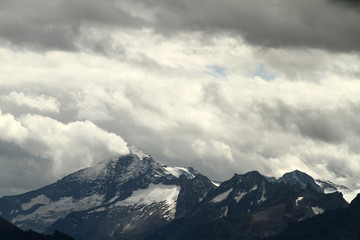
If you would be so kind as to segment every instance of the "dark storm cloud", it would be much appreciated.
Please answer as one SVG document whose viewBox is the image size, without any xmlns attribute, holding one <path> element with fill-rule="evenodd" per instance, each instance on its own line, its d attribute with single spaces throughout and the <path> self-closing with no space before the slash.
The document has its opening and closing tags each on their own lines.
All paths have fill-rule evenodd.
<svg viewBox="0 0 360 240">
<path fill-rule="evenodd" d="M 240 1 L 226 0 L 222 1 L 208 0 L 201 0 L 195 1 L 185 0 L 181 1 L 171 0 L 151 0 L 151 4 L 166 8 L 158 13 L 160 27 L 170 31 L 179 29 L 212 32 L 228 32 L 235 35 L 239 34 L 251 44 L 268 47 L 304 47 L 326 49 L 338 51 L 345 51 L 360 50 L 360 34 L 358 30 L 360 27 L 360 15 L 357 11 L 339 6 L 327 1 L 322 0 L 312 1 L 308 0 L 296 1 L 275 0 L 271 1 L 251 0 Z"/>
<path fill-rule="evenodd" d="M 17 46 L 49 50 L 53 49 L 71 51 L 77 48 L 75 41 L 79 35 L 83 27 L 116 26 L 137 26 L 142 20 L 132 16 L 115 5 L 115 1 L 111 0 L 100 1 L 92 0 L 79 0 L 75 1 L 67 0 L 54 0 L 50 1 L 42 0 L 5 0 L 0 2 L 0 37 L 3 41 L 8 42 Z"/>
<path fill-rule="evenodd" d="M 51 1 L 41 0 L 5 0 L 0 3 L 0 38 L 18 46 L 47 49 L 76 50 L 77 46 L 76 40 L 83 28 L 91 27 L 96 28 L 113 27 L 117 28 L 128 27 L 134 28 L 149 27 L 161 34 L 172 35 L 185 31 L 198 31 L 204 33 L 204 41 L 220 33 L 225 33 L 243 38 L 249 43 L 254 45 L 273 48 L 288 47 L 327 49 L 337 51 L 360 51 L 360 46 L 360 13 L 348 4 L 358 4 L 357 1 L 323 0 L 306 0 L 298 1 L 276 0 L 267 1 L 257 0 L 245 0 L 241 1 L 229 0 L 200 0 L 196 1 L 188 0 L 135 0 L 130 2 L 125 0 L 118 1 L 112 0 L 99 1 L 93 0 L 80 0 L 76 1 L 66 0 L 55 0 Z M 145 15 L 151 15 L 154 19 L 148 20 Z M 343 2 L 347 2 L 345 8 Z"/>
</svg>

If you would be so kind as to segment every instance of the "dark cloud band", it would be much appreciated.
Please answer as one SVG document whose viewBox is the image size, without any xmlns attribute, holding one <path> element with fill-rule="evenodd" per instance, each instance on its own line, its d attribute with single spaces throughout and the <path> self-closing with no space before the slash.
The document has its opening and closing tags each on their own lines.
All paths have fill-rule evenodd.
<svg viewBox="0 0 360 240">
<path fill-rule="evenodd" d="M 111 27 L 116 29 L 149 27 L 161 34 L 172 35 L 188 31 L 199 31 L 210 37 L 223 32 L 244 38 L 250 44 L 270 48 L 314 48 L 348 52 L 349 51 L 360 51 L 360 14 L 355 6 L 359 6 L 359 1 L 351 0 L 322 0 L 312 1 L 308 0 L 296 1 L 276 0 L 270 1 L 250 0 L 240 1 L 226 0 L 222 1 L 206 0 L 200 0 L 196 1 L 186 0 L 179 1 L 175 0 L 137 0 L 132 2 L 108 0 L 103 1 L 87 0 L 74 1 L 16 0 L 12 1 L 2 1 L 0 15 L 0 38 L 17 46 L 28 47 L 35 49 L 76 51 L 78 46 L 77 39 L 81 33 L 86 34 L 81 29 L 90 27 L 95 28 Z M 141 15 L 151 14 L 155 17 L 150 21 Z"/>
</svg>

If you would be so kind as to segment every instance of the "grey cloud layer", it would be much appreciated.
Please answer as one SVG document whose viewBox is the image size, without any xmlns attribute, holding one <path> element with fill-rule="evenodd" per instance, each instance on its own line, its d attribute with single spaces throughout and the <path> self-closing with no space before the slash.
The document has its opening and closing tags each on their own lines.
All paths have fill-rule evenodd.
<svg viewBox="0 0 360 240">
<path fill-rule="evenodd" d="M 78 49 L 80 36 L 87 36 L 90 28 L 136 28 L 147 27 L 165 35 L 191 31 L 198 31 L 205 34 L 204 41 L 219 33 L 226 32 L 242 38 L 254 45 L 273 48 L 288 47 L 329 49 L 335 51 L 360 51 L 360 46 L 360 13 L 353 5 L 353 1 L 318 0 L 314 1 L 310 0 L 295 1 L 277 0 L 268 1 L 256 0 L 245 0 L 241 1 L 227 0 L 222 1 L 212 0 L 200 0 L 196 1 L 184 0 L 149 0 L 123 1 L 107 0 L 103 1 L 89 0 L 74 1 L 68 0 L 63 1 L 25 0 L 5 0 L 0 3 L 0 38 L 17 46 L 49 50 L 62 50 L 73 51 Z M 335 2 L 347 2 L 351 5 L 335 4 Z M 96 46 L 89 46 L 96 50 Z"/>
<path fill-rule="evenodd" d="M 94 0 L 82 0 L 78 1 L 64 0 L 47 1 L 39 0 L 5 0 L 0 3 L 0 37 L 4 40 L 21 47 L 28 47 L 37 49 L 75 51 L 77 48 L 76 38 L 80 35 L 82 27 L 125 26 L 137 26 L 143 20 L 132 16 L 127 12 L 118 7 L 113 0 L 98 1 Z"/>
<path fill-rule="evenodd" d="M 360 35 L 357 30 L 360 26 L 360 14 L 356 10 L 335 5 L 328 1 L 319 0 L 315 1 L 308 0 L 296 1 L 287 1 L 283 0 L 267 1 L 255 0 L 235 1 L 231 0 L 219 1 L 212 0 L 188 1 L 155 1 L 150 2 L 162 6 L 166 5 L 166 11 L 159 12 L 159 23 L 163 28 L 174 29 L 182 29 L 212 32 L 214 33 L 223 31 L 235 34 L 239 34 L 251 44 L 267 47 L 286 47 L 313 48 L 328 49 L 338 51 L 343 51 L 360 50 Z"/>
</svg>

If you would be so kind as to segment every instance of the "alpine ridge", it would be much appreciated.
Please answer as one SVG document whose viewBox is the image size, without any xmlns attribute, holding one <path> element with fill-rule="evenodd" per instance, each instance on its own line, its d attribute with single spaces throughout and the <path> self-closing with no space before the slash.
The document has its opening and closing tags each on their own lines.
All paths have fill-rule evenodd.
<svg viewBox="0 0 360 240">
<path fill-rule="evenodd" d="M 315 180 L 310 176 L 298 170 L 285 174 L 279 179 L 266 177 L 255 171 L 236 175 L 219 185 L 190 167 L 169 167 L 156 162 L 152 157 L 133 146 L 129 146 L 130 154 L 99 163 L 95 166 L 83 169 L 66 176 L 55 183 L 33 191 L 15 196 L 0 197 L 0 215 L 25 231 L 29 229 L 47 234 L 58 230 L 79 240 L 104 240 L 127 239 L 135 240 L 170 239 L 260 239 L 278 234 L 290 226 L 330 210 L 342 208 L 349 206 L 340 192 L 325 194 L 330 188 L 348 190 L 347 188 L 322 180 Z"/>
<path fill-rule="evenodd" d="M 315 216 L 329 210 L 346 207 L 348 204 L 342 197 L 341 193 L 324 194 L 315 189 L 309 184 L 302 188 L 301 185 L 291 185 L 284 182 L 270 181 L 258 172 L 254 171 L 241 175 L 236 174 L 229 180 L 224 182 L 217 188 L 209 192 L 206 197 L 202 200 L 198 204 L 189 215 L 174 220 L 165 226 L 158 229 L 143 239 L 148 240 L 162 239 L 164 240 L 187 239 L 198 240 L 203 239 L 210 240 L 225 239 L 229 240 L 236 239 L 260 239 L 280 233 L 288 227 L 293 224 Z"/>
</svg>

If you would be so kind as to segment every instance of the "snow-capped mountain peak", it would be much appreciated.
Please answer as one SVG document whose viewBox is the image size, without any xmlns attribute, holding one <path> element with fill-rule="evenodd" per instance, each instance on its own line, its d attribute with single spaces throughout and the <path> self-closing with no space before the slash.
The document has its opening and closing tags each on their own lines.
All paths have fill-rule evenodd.
<svg viewBox="0 0 360 240">
<path fill-rule="evenodd" d="M 139 150 L 134 146 L 129 146 L 130 154 L 98 163 L 94 166 L 82 169 L 66 176 L 55 183 L 31 192 L 12 197 L 0 199 L 0 213 L 18 226 L 24 229 L 33 229 L 41 232 L 46 231 L 52 232 L 51 228 L 56 229 L 63 225 L 70 229 L 77 227 L 69 225 L 74 219 L 78 220 L 78 216 L 86 216 L 90 222 L 97 221 L 97 216 L 106 214 L 106 219 L 101 221 L 115 222 L 114 228 L 118 234 L 127 234 L 133 231 L 139 231 L 139 226 L 144 222 L 148 222 L 149 227 L 159 226 L 166 223 L 174 218 L 179 207 L 179 213 L 185 212 L 190 206 L 194 205 L 193 200 L 189 201 L 182 199 L 178 201 L 178 197 L 182 191 L 182 186 L 187 186 L 189 190 L 192 183 L 196 192 L 201 196 L 212 187 L 210 180 L 195 178 L 201 174 L 191 168 L 163 166 L 149 155 Z M 118 220 L 117 215 L 126 215 L 129 219 Z M 191 182 L 200 183 L 199 187 Z M 208 181 L 207 185 L 202 183 Z M 200 198 L 196 194 L 196 199 Z"/>
<path fill-rule="evenodd" d="M 128 147 L 130 151 L 131 154 L 136 156 L 141 160 L 143 160 L 145 158 L 150 158 L 150 155 L 147 154 L 137 148 L 136 146 L 132 145 L 128 145 Z"/>
</svg>

